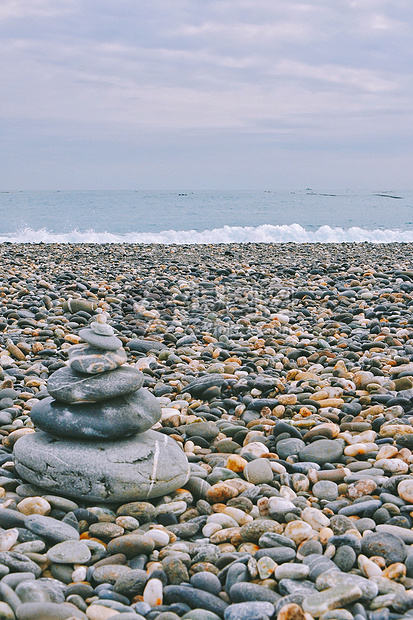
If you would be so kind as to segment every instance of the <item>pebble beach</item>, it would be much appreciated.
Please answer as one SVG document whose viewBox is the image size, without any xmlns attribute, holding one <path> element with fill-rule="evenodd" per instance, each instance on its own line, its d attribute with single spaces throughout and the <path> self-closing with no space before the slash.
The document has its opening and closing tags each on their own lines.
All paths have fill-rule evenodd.
<svg viewBox="0 0 413 620">
<path fill-rule="evenodd" d="M 413 244 L 399 243 L 163 245 L 157 244 L 2 244 L 0 251 L 0 620 L 134 619 L 143 620 L 396 620 L 413 615 Z M 149 426 L 166 438 L 159 457 L 166 474 L 184 460 L 186 468 L 181 487 L 153 498 L 153 484 L 144 499 L 111 502 L 119 473 L 107 471 L 111 492 L 95 501 L 77 499 L 72 484 L 62 483 L 52 492 L 23 477 L 15 459 L 28 436 L 40 434 L 34 413 L 48 406 L 54 386 L 50 377 L 68 366 L 70 352 L 83 350 L 81 333 L 102 316 L 121 344 L 124 357 L 113 364 L 141 372 L 142 380 L 132 388 L 146 391 L 154 412 Z M 147 431 L 108 409 L 106 423 L 96 417 L 93 432 L 108 441 Z M 103 398 L 117 398 L 124 388 L 110 385 Z M 96 478 L 88 493 L 102 482 Z"/>
</svg>

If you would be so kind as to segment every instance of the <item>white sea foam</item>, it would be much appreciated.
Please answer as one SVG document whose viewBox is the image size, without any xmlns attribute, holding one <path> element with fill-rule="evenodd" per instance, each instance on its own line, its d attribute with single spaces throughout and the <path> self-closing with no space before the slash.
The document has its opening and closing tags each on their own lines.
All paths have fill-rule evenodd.
<svg viewBox="0 0 413 620">
<path fill-rule="evenodd" d="M 105 244 L 116 243 L 169 244 L 203 244 L 256 243 L 334 243 L 365 242 L 376 243 L 413 242 L 413 230 L 369 230 L 358 227 L 354 227 L 347 229 L 337 227 L 323 226 L 314 231 L 309 231 L 298 224 L 289 225 L 264 225 L 253 227 L 224 226 L 219 228 L 200 231 L 190 230 L 167 230 L 160 232 L 133 232 L 122 234 L 89 230 L 83 232 L 76 229 L 66 233 L 61 232 L 57 233 L 44 229 L 34 230 L 30 228 L 26 228 L 19 230 L 14 233 L 0 234 L 0 242 L 23 243 L 70 243 L 74 244 L 87 243 Z"/>
</svg>

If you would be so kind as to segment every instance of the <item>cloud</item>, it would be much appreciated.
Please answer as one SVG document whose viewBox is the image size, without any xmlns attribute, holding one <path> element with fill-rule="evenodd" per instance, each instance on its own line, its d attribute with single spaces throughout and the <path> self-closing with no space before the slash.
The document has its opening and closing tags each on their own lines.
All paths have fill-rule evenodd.
<svg viewBox="0 0 413 620">
<path fill-rule="evenodd" d="M 380 75 L 380 72 L 365 69 L 351 68 L 334 64 L 328 64 L 315 66 L 307 63 L 300 63 L 292 61 L 283 61 L 275 68 L 274 72 L 278 75 L 282 75 L 297 79 L 313 80 L 318 83 L 320 82 L 332 85 L 336 88 L 345 88 L 349 86 L 359 93 L 365 92 L 378 93 L 392 91 L 398 87 L 397 80 L 393 75 Z"/>
<path fill-rule="evenodd" d="M 2 0 L 0 7 L 0 20 L 20 19 L 22 18 L 27 19 L 33 17 L 37 17 L 48 18 L 63 15 L 73 11 L 77 4 L 76 0 Z"/>
<path fill-rule="evenodd" d="M 15 128 L 20 123 L 39 140 L 64 136 L 86 136 L 97 144 L 116 139 L 117 143 L 140 140 L 169 143 L 169 136 L 187 133 L 203 145 L 216 135 L 217 146 L 227 136 L 245 135 L 250 140 L 275 140 L 284 148 L 360 147 L 360 140 L 379 148 L 378 136 L 383 136 L 383 149 L 388 147 L 388 135 L 410 135 L 413 82 L 411 73 L 413 8 L 408 0 L 339 0 L 332 4 L 330 0 L 273 0 L 152 0 L 151 4 L 128 0 L 90 0 L 84 3 L 73 0 L 4 0 L 0 6 L 0 67 L 3 95 L 0 101 L 0 117 Z"/>
</svg>

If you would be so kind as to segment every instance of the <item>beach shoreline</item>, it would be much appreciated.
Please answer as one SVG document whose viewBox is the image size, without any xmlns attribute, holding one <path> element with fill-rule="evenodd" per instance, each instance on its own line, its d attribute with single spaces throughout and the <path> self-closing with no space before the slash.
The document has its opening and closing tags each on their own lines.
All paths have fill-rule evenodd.
<svg viewBox="0 0 413 620">
<path fill-rule="evenodd" d="M 413 244 L 400 243 L 163 245 L 97 244 L 5 244 L 0 244 L 0 496 L 1 583 L 15 587 L 14 605 L 32 605 L 30 619 L 45 617 L 47 603 L 80 618 L 107 618 L 109 608 L 154 620 L 243 620 L 247 616 L 303 620 L 322 616 L 329 609 L 339 609 L 343 620 L 386 608 L 401 616 L 411 608 L 413 581 L 413 289 Z M 48 396 L 48 378 L 68 364 L 68 351 L 83 341 L 78 332 L 96 321 L 100 314 L 106 316 L 126 352 L 127 364 L 143 373 L 142 384 L 157 398 L 163 414 L 153 428 L 177 442 L 189 461 L 190 479 L 178 490 L 147 500 L 90 502 L 61 485 L 52 491 L 26 483 L 13 464 L 13 445 L 34 432 L 29 411 Z M 68 526 L 72 550 L 58 550 L 62 528 Z M 34 575 L 28 582 L 12 575 L 24 571 Z"/>
</svg>

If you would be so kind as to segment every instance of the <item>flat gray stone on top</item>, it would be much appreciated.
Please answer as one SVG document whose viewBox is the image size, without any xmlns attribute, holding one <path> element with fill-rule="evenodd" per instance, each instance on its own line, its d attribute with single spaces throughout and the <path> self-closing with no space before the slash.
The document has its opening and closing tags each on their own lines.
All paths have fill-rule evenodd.
<svg viewBox="0 0 413 620">
<path fill-rule="evenodd" d="M 89 326 L 90 329 L 96 334 L 101 335 L 110 336 L 114 335 L 114 330 L 112 326 L 107 323 L 103 323 L 98 321 L 93 321 Z"/>
<path fill-rule="evenodd" d="M 93 329 L 88 328 L 84 328 L 79 331 L 79 336 L 86 342 L 93 347 L 104 350 L 110 351 L 114 351 L 122 347 L 122 342 L 119 338 L 114 335 L 97 334 Z"/>
</svg>

